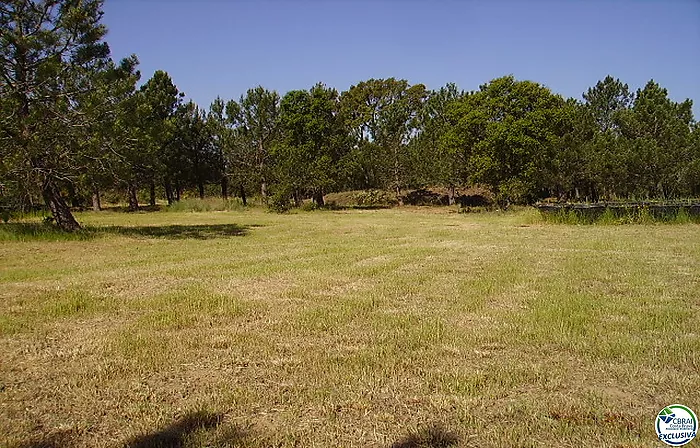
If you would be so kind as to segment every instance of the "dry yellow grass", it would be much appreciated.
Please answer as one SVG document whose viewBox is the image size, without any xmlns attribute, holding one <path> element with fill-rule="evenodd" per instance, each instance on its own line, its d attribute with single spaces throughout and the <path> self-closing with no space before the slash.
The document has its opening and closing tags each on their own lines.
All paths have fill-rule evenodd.
<svg viewBox="0 0 700 448">
<path fill-rule="evenodd" d="M 700 225 L 576 226 L 541 224 L 531 211 L 461 215 L 444 210 L 406 208 L 389 210 L 318 212 L 277 215 L 258 210 L 200 213 L 87 213 L 79 216 L 93 231 L 80 240 L 4 241 L 0 242 L 0 446 L 183 447 L 225 446 L 258 447 L 565 446 L 656 446 L 653 418 L 664 405 L 680 402 L 700 411 L 700 242 Z"/>
</svg>

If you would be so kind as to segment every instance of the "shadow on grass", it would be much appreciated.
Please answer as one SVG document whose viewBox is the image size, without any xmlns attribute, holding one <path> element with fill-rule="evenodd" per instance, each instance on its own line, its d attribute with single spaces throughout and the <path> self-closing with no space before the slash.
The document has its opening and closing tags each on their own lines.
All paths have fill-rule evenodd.
<svg viewBox="0 0 700 448">
<path fill-rule="evenodd" d="M 116 226 L 94 227 L 87 226 L 79 231 L 67 232 L 61 230 L 52 224 L 40 223 L 8 223 L 0 225 L 0 241 L 69 241 L 92 240 L 105 235 L 120 235 L 137 238 L 191 239 L 198 239 L 202 240 L 246 235 L 251 227 L 259 227 L 258 225 L 244 226 L 233 224 L 170 225 L 150 226 Z"/>
<path fill-rule="evenodd" d="M 100 233 L 115 234 L 134 237 L 149 238 L 184 239 L 211 239 L 224 237 L 243 236 L 247 234 L 251 226 L 242 226 L 234 224 L 204 224 L 200 225 L 173 225 L 151 226 L 115 226 L 101 227 L 85 230 Z"/>
<path fill-rule="evenodd" d="M 155 431 L 139 435 L 129 439 L 120 446 L 124 448 L 184 448 L 191 445 L 192 439 L 198 436 L 202 438 L 203 446 L 236 446 L 248 436 L 247 432 L 234 426 L 222 425 L 224 415 L 205 411 L 200 411 L 187 414 L 169 425 Z M 81 434 L 75 430 L 65 430 L 44 435 L 16 445 L 12 445 L 12 448 L 70 448 L 80 446 L 84 446 L 85 440 L 81 440 Z"/>
<path fill-rule="evenodd" d="M 448 448 L 454 446 L 459 443 L 459 436 L 453 432 L 448 430 L 442 424 L 435 424 L 410 433 L 392 444 L 390 448 Z"/>
<path fill-rule="evenodd" d="M 185 448 L 189 446 L 234 447 L 244 442 L 252 442 L 258 446 L 279 446 L 279 440 L 265 436 L 224 422 L 223 414 L 204 411 L 190 412 L 168 425 L 153 431 L 131 437 L 120 445 L 123 448 Z M 459 444 L 459 436 L 440 424 L 419 428 L 393 443 L 390 448 L 448 448 Z M 76 430 L 65 430 L 51 433 L 17 445 L 12 445 L 13 448 L 68 448 L 81 446 L 83 434 Z"/>
<path fill-rule="evenodd" d="M 188 414 L 164 428 L 155 432 L 138 436 L 133 438 L 125 443 L 124 448 L 179 448 L 183 447 L 188 436 L 196 431 L 205 430 L 210 430 L 216 428 L 222 423 L 223 415 L 202 411 Z"/>
<path fill-rule="evenodd" d="M 76 445 L 75 441 L 78 435 L 75 430 L 62 430 L 64 431 L 59 431 L 43 436 L 18 444 L 12 446 L 12 448 L 70 448 Z"/>
<path fill-rule="evenodd" d="M 156 212 L 161 211 L 167 208 L 166 206 L 157 205 L 153 206 L 148 205 L 146 206 L 139 206 L 138 210 L 131 210 L 126 206 L 118 206 L 106 206 L 102 207 L 100 211 L 106 211 L 118 213 L 127 213 L 150 212 Z"/>
</svg>

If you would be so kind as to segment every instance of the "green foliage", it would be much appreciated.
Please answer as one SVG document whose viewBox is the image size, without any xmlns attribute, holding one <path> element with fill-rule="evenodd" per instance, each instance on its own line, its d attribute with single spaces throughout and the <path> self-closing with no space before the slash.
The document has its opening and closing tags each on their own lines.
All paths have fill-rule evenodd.
<svg viewBox="0 0 700 448">
<path fill-rule="evenodd" d="M 201 212 L 224 211 L 238 211 L 244 209 L 244 208 L 240 200 L 236 199 L 225 199 L 212 197 L 203 199 L 197 198 L 188 198 L 177 201 L 167 207 L 165 210 L 169 212 Z"/>
<path fill-rule="evenodd" d="M 608 207 L 601 211 L 582 208 L 569 208 L 565 207 L 556 212 L 541 212 L 541 219 L 547 222 L 572 225 L 579 224 L 617 225 L 630 224 L 639 224 L 646 225 L 662 223 L 669 224 L 677 224 L 700 223 L 700 215 L 690 215 L 685 207 L 671 207 L 666 211 L 652 211 L 648 205 L 636 206 L 631 204 L 626 207 Z"/>
<path fill-rule="evenodd" d="M 100 22 L 102 14 L 102 0 L 73 1 L 65 0 L 12 1 L 4 2 L 0 12 L 0 77 L 3 81 L 0 93 L 0 177 L 40 192 L 53 214 L 58 225 L 67 230 L 74 230 L 80 228 L 61 194 L 62 187 L 77 181 L 91 166 L 104 148 L 95 144 L 92 133 L 98 133 L 103 122 L 107 119 L 112 90 L 104 79 L 120 73 L 109 59 L 109 47 L 102 39 L 107 30 Z"/>
<path fill-rule="evenodd" d="M 318 210 L 322 207 L 315 202 L 311 201 L 306 201 L 301 205 L 300 210 L 308 212 Z"/>
<path fill-rule="evenodd" d="M 355 150 L 357 163 L 353 167 L 358 170 L 357 174 L 365 180 L 363 187 L 379 187 L 394 190 L 398 198 L 401 189 L 406 187 L 410 162 L 409 144 L 418 132 L 420 111 L 428 93 L 424 85 L 420 84 L 410 86 L 407 80 L 386 79 L 371 79 L 353 86 L 341 95 L 341 110 L 351 130 L 351 134 L 356 143 Z"/>
<path fill-rule="evenodd" d="M 354 198 L 357 202 L 358 206 L 363 207 L 370 207 L 385 206 L 396 205 L 396 198 L 391 195 L 387 192 L 383 190 L 372 189 L 355 193 Z"/>
<path fill-rule="evenodd" d="M 293 206 L 292 200 L 293 194 L 293 189 L 287 185 L 278 185 L 269 198 L 268 205 L 269 210 L 278 213 L 285 213 L 291 210 Z"/>
<path fill-rule="evenodd" d="M 445 142 L 453 147 L 452 152 L 465 159 L 469 180 L 487 185 L 496 192 L 498 201 L 504 204 L 512 202 L 527 203 L 540 196 L 553 172 L 553 162 L 566 128 L 562 124 L 566 102 L 559 96 L 554 94 L 545 87 L 531 81 L 517 81 L 510 75 L 482 85 L 480 91 L 464 96 L 448 109 L 448 118 L 455 124 L 448 129 Z"/>
<path fill-rule="evenodd" d="M 562 200 L 608 201 L 623 198 L 674 198 L 700 196 L 700 129 L 692 114 L 692 101 L 672 102 L 666 89 L 652 80 L 634 93 L 621 80 L 608 76 L 583 93 L 583 101 L 562 98 L 543 85 L 506 76 L 489 81 L 470 93 L 450 83 L 434 91 L 402 79 L 390 78 L 363 80 L 342 93 L 319 82 L 308 90 L 290 90 L 284 97 L 261 86 L 250 89 L 235 102 L 217 98 L 206 112 L 192 102 L 186 102 L 168 73 L 159 70 L 139 88 L 138 60 L 134 55 L 116 64 L 109 58 L 100 0 L 16 0 L 1 8 L 0 73 L 4 83 L 0 90 L 0 206 L 27 211 L 43 199 L 58 226 L 71 231 L 79 228 L 68 206 L 85 207 L 91 196 L 97 199 L 103 190 L 127 189 L 130 209 L 138 209 L 137 190 L 149 191 L 152 206 L 163 189 L 169 205 L 181 199 L 182 192 L 196 187 L 201 198 L 218 183 L 223 197 L 235 192 L 245 204 L 247 195 L 258 190 L 264 203 L 272 192 L 273 209 L 287 209 L 310 199 L 323 207 L 325 194 L 351 190 L 392 191 L 394 199 L 363 192 L 356 201 L 368 206 L 403 202 L 402 191 L 436 186 L 448 189 L 448 203 L 454 204 L 456 189 L 481 184 L 490 189 L 501 208 L 552 197 Z M 180 204 L 173 206 L 208 210 L 208 206 Z"/>
</svg>

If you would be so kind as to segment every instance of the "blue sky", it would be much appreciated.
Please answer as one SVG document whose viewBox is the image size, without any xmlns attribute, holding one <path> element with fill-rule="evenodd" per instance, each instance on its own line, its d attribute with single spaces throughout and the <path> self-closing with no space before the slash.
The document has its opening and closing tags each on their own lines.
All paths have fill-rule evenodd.
<svg viewBox="0 0 700 448">
<path fill-rule="evenodd" d="M 473 90 L 493 78 L 508 74 L 542 83 L 563 96 L 579 98 L 585 90 L 610 73 L 636 89 L 652 78 L 668 89 L 673 100 L 694 99 L 695 118 L 700 120 L 700 0 L 616 1 L 560 1 L 355 0 L 287 0 L 265 1 L 243 0 L 106 0 L 104 21 L 110 30 L 107 38 L 116 59 L 137 53 L 144 81 L 158 69 L 168 71 L 181 91 L 206 108 L 218 94 L 225 99 L 238 99 L 247 89 L 260 85 L 284 93 L 289 90 L 307 88 L 320 81 L 341 91 L 366 78 L 395 77 L 436 88 L 453 81 L 462 89 Z"/>
</svg>

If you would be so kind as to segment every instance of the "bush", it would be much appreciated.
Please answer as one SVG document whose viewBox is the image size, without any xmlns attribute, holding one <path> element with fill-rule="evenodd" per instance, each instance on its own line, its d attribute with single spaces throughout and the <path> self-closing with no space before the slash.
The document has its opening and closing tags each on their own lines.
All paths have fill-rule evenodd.
<svg viewBox="0 0 700 448">
<path fill-rule="evenodd" d="M 317 210 L 321 208 L 316 202 L 312 201 L 307 201 L 303 202 L 300 208 L 302 211 L 306 211 L 308 212 Z"/>
<path fill-rule="evenodd" d="M 273 193 L 268 199 L 268 209 L 275 212 L 280 213 L 285 213 L 289 211 L 293 206 L 292 201 L 293 194 L 291 189 L 280 186 Z"/>
<path fill-rule="evenodd" d="M 449 205 L 449 195 L 423 188 L 421 189 L 415 190 L 408 193 L 402 197 L 403 202 L 408 205 L 423 206 L 430 206 Z"/>
<path fill-rule="evenodd" d="M 361 207 L 375 207 L 382 206 L 386 207 L 398 204 L 397 203 L 396 198 L 387 192 L 382 190 L 371 189 L 373 190 L 366 190 L 355 193 L 355 200 L 357 201 L 357 205 Z"/>
<path fill-rule="evenodd" d="M 693 204 L 629 203 L 568 204 L 552 204 L 540 203 L 536 205 L 545 221 L 569 224 L 597 224 L 608 225 L 631 224 L 676 223 L 682 224 L 696 222 L 700 222 L 700 206 Z"/>
</svg>

